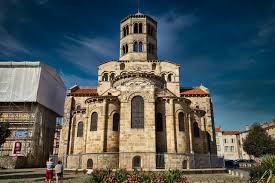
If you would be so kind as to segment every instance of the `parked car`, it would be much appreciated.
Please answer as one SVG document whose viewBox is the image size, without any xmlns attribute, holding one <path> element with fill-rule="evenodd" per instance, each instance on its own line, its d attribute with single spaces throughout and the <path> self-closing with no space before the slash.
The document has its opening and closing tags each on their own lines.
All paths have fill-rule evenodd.
<svg viewBox="0 0 275 183">
<path fill-rule="evenodd" d="M 238 161 L 232 160 L 225 160 L 225 167 L 228 168 L 239 168 L 239 164 Z"/>
</svg>

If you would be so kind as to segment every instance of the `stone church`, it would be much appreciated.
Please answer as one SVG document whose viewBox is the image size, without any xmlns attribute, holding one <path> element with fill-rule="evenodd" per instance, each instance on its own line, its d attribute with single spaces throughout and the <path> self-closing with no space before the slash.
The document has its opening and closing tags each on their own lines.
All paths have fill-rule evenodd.
<svg viewBox="0 0 275 183">
<path fill-rule="evenodd" d="M 180 82 L 180 65 L 167 60 L 158 60 L 157 49 L 157 22 L 151 17 L 140 13 L 128 16 L 120 22 L 120 60 L 110 60 L 98 65 L 98 85 L 94 87 L 73 86 L 68 91 L 65 103 L 64 122 L 61 134 L 61 139 L 58 157 L 62 158 L 67 168 L 78 168 L 82 169 L 99 168 L 120 168 L 124 169 L 140 168 L 146 170 L 177 168 L 177 169 L 210 167 L 209 163 L 217 153 L 215 139 L 213 109 L 210 95 L 208 89 L 203 86 L 195 87 L 181 87 Z"/>
</svg>

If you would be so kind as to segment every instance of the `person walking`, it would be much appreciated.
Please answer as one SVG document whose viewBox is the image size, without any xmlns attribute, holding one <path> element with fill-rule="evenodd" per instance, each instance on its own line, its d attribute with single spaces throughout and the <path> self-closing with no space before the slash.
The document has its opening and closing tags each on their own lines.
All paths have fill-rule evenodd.
<svg viewBox="0 0 275 183">
<path fill-rule="evenodd" d="M 49 158 L 49 161 L 46 162 L 46 182 L 51 183 L 53 178 L 53 173 L 54 163 L 52 158 Z"/>
<path fill-rule="evenodd" d="M 64 170 L 63 165 L 61 161 L 58 161 L 58 163 L 55 167 L 56 179 L 56 183 L 62 183 L 63 178 L 63 174 Z"/>
</svg>

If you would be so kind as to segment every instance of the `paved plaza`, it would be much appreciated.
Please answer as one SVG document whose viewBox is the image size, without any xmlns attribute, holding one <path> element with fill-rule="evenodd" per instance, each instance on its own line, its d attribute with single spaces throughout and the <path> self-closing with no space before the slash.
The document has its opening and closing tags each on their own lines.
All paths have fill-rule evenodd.
<svg viewBox="0 0 275 183">
<path fill-rule="evenodd" d="M 45 169 L 37 168 L 35 169 L 11 169 L 1 170 L 0 173 L 0 182 L 3 183 L 22 183 L 41 182 L 45 182 L 44 173 Z M 229 175 L 230 174 L 195 174 L 197 175 L 191 174 L 193 175 L 186 175 L 187 178 L 190 183 L 243 183 L 247 183 L 247 177 L 243 179 Z M 83 175 L 83 173 L 79 173 L 77 174 L 74 172 L 65 172 L 64 177 L 64 183 L 79 183 L 84 182 L 88 179 L 89 175 Z"/>
</svg>

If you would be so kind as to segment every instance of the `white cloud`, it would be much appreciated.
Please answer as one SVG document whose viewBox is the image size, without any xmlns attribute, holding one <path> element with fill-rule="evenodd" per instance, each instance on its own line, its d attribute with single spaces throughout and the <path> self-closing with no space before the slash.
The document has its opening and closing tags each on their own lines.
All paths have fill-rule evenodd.
<svg viewBox="0 0 275 183">
<path fill-rule="evenodd" d="M 95 76 L 97 75 L 97 64 L 101 63 L 105 60 L 109 59 L 113 59 L 117 58 L 115 57 L 119 52 L 118 48 L 116 48 L 113 40 L 111 39 L 99 37 L 92 38 L 86 37 L 80 37 L 80 38 L 69 36 L 65 36 L 65 40 L 62 44 L 61 42 L 61 47 L 57 51 L 64 59 L 72 64 L 79 66 L 85 72 Z"/>
</svg>

